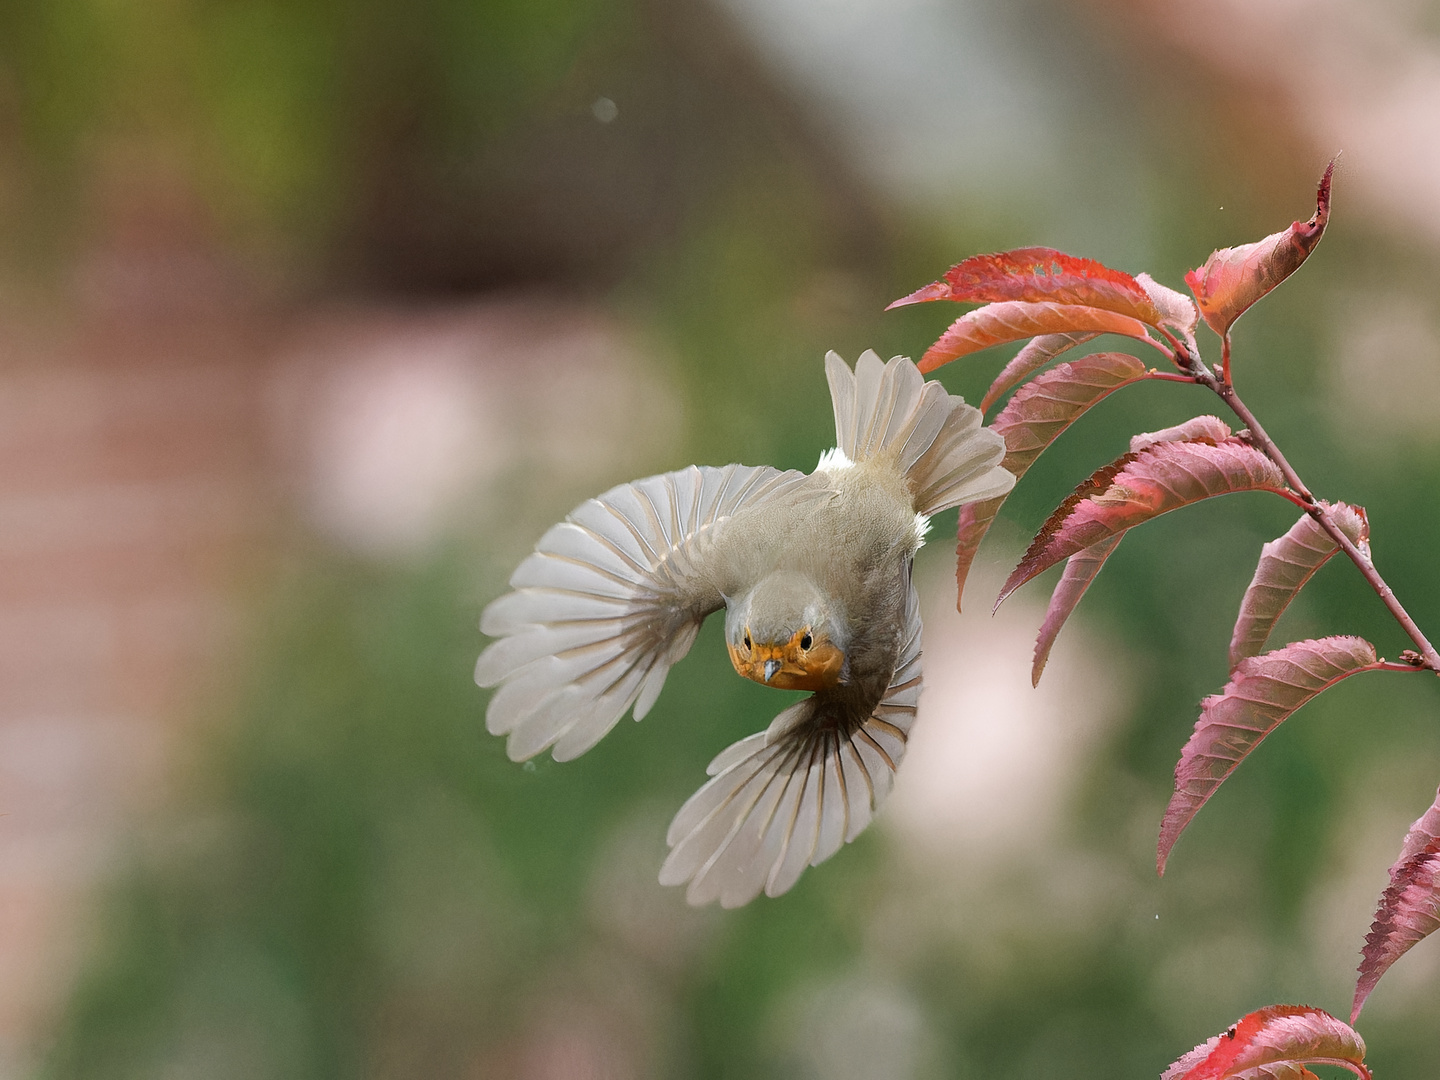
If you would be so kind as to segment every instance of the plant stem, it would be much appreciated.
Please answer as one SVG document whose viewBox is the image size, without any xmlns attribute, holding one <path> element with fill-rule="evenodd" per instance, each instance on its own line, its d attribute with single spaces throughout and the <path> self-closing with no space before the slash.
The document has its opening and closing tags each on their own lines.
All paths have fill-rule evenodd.
<svg viewBox="0 0 1440 1080">
<path fill-rule="evenodd" d="M 1440 675 L 1440 654 L 1425 636 L 1370 560 L 1339 527 L 1325 506 L 1316 500 L 1289 462 L 1229 382 L 1217 379 L 1209 373 L 1195 376 L 1195 381 L 1208 387 L 1224 401 L 1249 430 L 1252 444 L 1277 465 L 1287 481 L 1300 497 L 1302 507 L 1339 546 L 1355 565 L 1420 652 L 1427 668 Z"/>
</svg>

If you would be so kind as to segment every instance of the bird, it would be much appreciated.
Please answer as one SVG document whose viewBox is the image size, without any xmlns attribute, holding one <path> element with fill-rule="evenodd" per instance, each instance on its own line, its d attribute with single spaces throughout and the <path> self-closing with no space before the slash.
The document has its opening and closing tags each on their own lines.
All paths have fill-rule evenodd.
<svg viewBox="0 0 1440 1080">
<path fill-rule="evenodd" d="M 837 438 L 811 474 L 762 466 L 695 466 L 625 483 L 583 503 L 543 536 L 509 579 L 510 590 L 484 608 L 480 629 L 495 640 L 478 656 L 474 680 L 494 689 L 485 714 L 489 732 L 507 736 L 507 753 L 520 762 L 548 749 L 561 762 L 590 750 L 630 709 L 638 722 L 654 706 L 671 668 L 688 653 L 706 616 L 725 609 L 725 644 L 736 673 L 765 686 L 811 692 L 759 731 L 723 750 L 708 766 L 709 780 L 681 807 L 670 826 L 660 883 L 685 886 L 689 903 L 738 907 L 760 895 L 778 896 L 864 829 L 890 790 L 914 720 L 922 684 L 920 608 L 912 570 L 931 517 L 946 508 L 1006 494 L 1016 479 L 1000 465 L 1006 446 L 973 406 L 925 378 L 907 357 L 883 361 L 867 350 L 852 369 L 833 351 L 824 358 Z"/>
</svg>

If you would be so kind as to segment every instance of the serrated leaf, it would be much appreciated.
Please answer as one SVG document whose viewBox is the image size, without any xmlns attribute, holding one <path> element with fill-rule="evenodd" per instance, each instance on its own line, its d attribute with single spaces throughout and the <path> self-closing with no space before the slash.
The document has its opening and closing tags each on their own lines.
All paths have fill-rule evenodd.
<svg viewBox="0 0 1440 1080">
<path fill-rule="evenodd" d="M 1242 600 L 1230 647 L 1230 666 L 1232 671 L 1243 658 L 1259 654 L 1264 648 L 1277 621 L 1306 583 L 1339 549 L 1332 537 L 1310 515 L 1304 514 L 1284 535 L 1264 545 L 1254 576 Z M 1368 522 L 1363 509 L 1342 503 L 1332 505 L 1322 502 L 1345 535 L 1359 546 L 1368 542 Z"/>
<path fill-rule="evenodd" d="M 1402 850 L 1390 872 L 1391 879 L 1394 880 L 1399 866 L 1440 838 L 1440 790 L 1437 790 L 1436 800 L 1423 816 L 1413 823 L 1402 846 Z"/>
<path fill-rule="evenodd" d="M 1246 310 L 1300 267 L 1322 237 L 1328 220 L 1331 182 L 1335 164 L 1332 160 L 1318 185 L 1316 212 L 1308 222 L 1295 222 L 1287 229 L 1250 244 L 1215 251 L 1202 267 L 1187 273 L 1186 280 L 1208 325 L 1222 337 Z"/>
<path fill-rule="evenodd" d="M 1166 442 L 1185 442 L 1200 441 L 1216 444 L 1232 437 L 1232 431 L 1227 423 L 1212 415 L 1200 415 L 1179 424 L 1152 432 L 1137 434 L 1130 439 L 1130 451 L 1137 454 L 1159 443 Z"/>
<path fill-rule="evenodd" d="M 1278 467 L 1242 438 L 1230 438 L 1219 441 L 1161 442 L 1121 458 L 1091 475 L 1047 520 L 1002 589 L 997 604 L 1030 579 L 1078 551 L 1170 511 L 1217 495 L 1260 490 L 1284 494 L 1288 491 Z"/>
<path fill-rule="evenodd" d="M 1041 374 L 1019 390 L 999 413 L 990 426 L 1005 438 L 1007 453 L 1001 465 L 1019 479 L 1052 441 L 1097 402 L 1121 387 L 1147 378 L 1151 373 L 1139 359 L 1124 353 L 1095 353 L 1061 365 Z M 961 508 L 957 536 L 957 603 L 978 547 L 1005 500 L 1001 498 L 966 504 Z"/>
<path fill-rule="evenodd" d="M 983 398 L 980 407 L 982 412 L 987 412 L 1000 397 L 1011 388 L 1025 381 L 1032 374 L 1069 349 L 1094 339 L 1099 334 L 1091 333 L 1044 334 L 1029 341 L 1002 370 L 992 383 Z"/>
<path fill-rule="evenodd" d="M 1363 671 L 1388 669 L 1369 642 L 1354 636 L 1338 636 L 1292 643 L 1263 655 L 1242 659 L 1221 693 L 1204 698 L 1198 720 L 1175 768 L 1175 788 L 1162 822 L 1157 854 L 1157 869 L 1162 875 L 1171 849 L 1200 808 L 1249 753 L 1283 721 L 1324 690 L 1343 679 Z"/>
<path fill-rule="evenodd" d="M 1351 1017 L 1352 1024 L 1379 980 L 1393 963 L 1440 926 L 1440 791 L 1436 800 L 1425 814 L 1413 824 L 1406 838 L 1399 858 L 1389 871 L 1390 884 L 1382 895 L 1363 949 Z"/>
<path fill-rule="evenodd" d="M 1087 306 L 1120 313 L 1156 326 L 1163 317 L 1144 287 L 1134 277 L 1090 259 L 1076 257 L 1045 247 L 1031 247 L 996 253 L 976 255 L 950 268 L 944 278 L 890 304 L 887 309 L 936 300 L 985 303 L 1009 301 L 1044 302 Z"/>
<path fill-rule="evenodd" d="M 1122 532 L 1069 556 L 1064 571 L 1052 594 L 1045 618 L 1037 638 L 1032 665 L 1032 686 L 1038 684 L 1058 633 L 1125 534 Z M 1232 432 L 1224 422 L 1213 416 L 1199 416 L 1178 425 L 1155 432 L 1137 435 L 1131 439 L 1131 451 L 1137 453 L 1160 442 L 1208 439 L 1213 442 L 1228 438 Z"/>
<path fill-rule="evenodd" d="M 1279 1062 L 1245 1070 L 1235 1075 L 1235 1080 L 1319 1080 L 1316 1074 L 1302 1064 L 1291 1062 Z"/>
<path fill-rule="evenodd" d="M 957 530 L 956 564 L 957 610 L 963 612 L 963 595 L 968 575 L 979 547 L 1004 502 L 1004 497 L 962 505 L 960 509 Z"/>
<path fill-rule="evenodd" d="M 1008 301 L 989 304 L 967 313 L 954 323 L 925 353 L 917 367 L 925 374 L 955 359 L 997 345 L 1026 338 L 1059 333 L 1111 333 L 1151 342 L 1144 323 L 1130 316 L 1097 307 L 1049 302 Z"/>
<path fill-rule="evenodd" d="M 1108 558 L 1119 544 L 1125 534 L 1121 533 L 1100 542 L 1070 556 L 1052 595 L 1036 642 L 1032 667 L 1032 686 L 1037 686 L 1059 632 Z"/>
<path fill-rule="evenodd" d="M 1312 1075 L 1303 1067 L 1308 1064 L 1326 1064 L 1345 1068 L 1364 1080 L 1371 1080 L 1371 1073 L 1364 1063 L 1366 1049 L 1362 1038 L 1350 1026 L 1318 1008 L 1309 1006 L 1275 1005 L 1252 1012 L 1225 1031 L 1186 1054 L 1169 1067 L 1160 1080 L 1297 1080 Z"/>
<path fill-rule="evenodd" d="M 1391 873 L 1393 880 L 1382 896 L 1363 950 L 1352 1013 L 1352 1021 L 1357 1018 L 1367 998 L 1388 968 L 1412 947 L 1440 926 L 1440 862 L 1440 841 L 1434 841 Z"/>
</svg>

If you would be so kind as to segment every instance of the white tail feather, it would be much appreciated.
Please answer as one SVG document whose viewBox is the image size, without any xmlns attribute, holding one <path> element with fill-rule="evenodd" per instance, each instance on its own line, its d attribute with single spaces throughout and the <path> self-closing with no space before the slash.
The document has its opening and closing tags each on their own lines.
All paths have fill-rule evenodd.
<svg viewBox="0 0 1440 1080">
<path fill-rule="evenodd" d="M 1002 436 L 982 427 L 981 413 L 934 382 L 926 382 L 914 364 L 901 356 L 883 364 L 872 350 L 861 354 L 853 373 L 836 353 L 827 353 L 826 366 L 836 424 L 837 449 L 850 461 L 859 462 L 893 452 L 897 468 L 911 483 L 917 513 L 927 516 L 964 502 L 996 497 L 1010 491 L 1015 479 L 999 465 L 1006 451 Z"/>
</svg>

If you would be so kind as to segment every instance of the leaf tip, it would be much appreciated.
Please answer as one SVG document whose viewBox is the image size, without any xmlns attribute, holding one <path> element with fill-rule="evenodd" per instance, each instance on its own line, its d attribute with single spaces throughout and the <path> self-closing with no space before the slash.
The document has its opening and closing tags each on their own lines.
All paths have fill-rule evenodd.
<svg viewBox="0 0 1440 1080">
<path fill-rule="evenodd" d="M 949 284 L 942 280 L 934 282 L 919 289 L 888 304 L 884 310 L 888 311 L 902 307 L 935 300 L 947 298 L 951 292 Z"/>
<path fill-rule="evenodd" d="M 1332 182 L 1334 173 L 1341 154 L 1337 151 L 1336 155 L 1330 160 L 1317 186 L 1317 222 L 1322 224 L 1328 219 Z"/>
<path fill-rule="evenodd" d="M 1363 948 L 1358 974 L 1352 1017 L 1357 1016 L 1374 988 L 1393 964 L 1440 925 L 1440 837 L 1433 834 L 1433 808 L 1411 828 L 1400 859 L 1390 870 L 1390 883 L 1382 895 Z"/>
<path fill-rule="evenodd" d="M 1025 573 L 1025 564 L 1021 563 L 1009 576 L 998 594 L 992 609 L 992 616 L 1010 595 L 1030 579 Z"/>
<path fill-rule="evenodd" d="M 1167 812 L 1166 818 L 1162 823 L 1161 833 L 1157 843 L 1156 864 L 1157 877 L 1163 878 L 1168 863 L 1168 859 L 1178 835 L 1168 835 L 1168 827 L 1170 823 L 1170 816 Z"/>
</svg>

